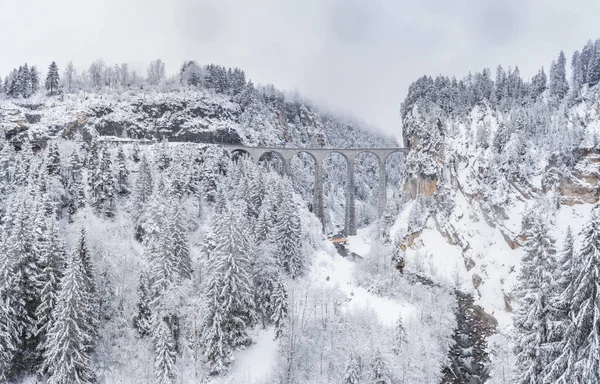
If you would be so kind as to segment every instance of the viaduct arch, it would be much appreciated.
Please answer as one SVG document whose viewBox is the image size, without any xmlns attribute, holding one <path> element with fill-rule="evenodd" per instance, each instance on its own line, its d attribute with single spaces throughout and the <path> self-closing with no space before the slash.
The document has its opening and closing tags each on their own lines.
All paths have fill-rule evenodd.
<svg viewBox="0 0 600 384">
<path fill-rule="evenodd" d="M 280 158 L 283 162 L 283 171 L 285 175 L 291 175 L 291 161 L 298 153 L 306 153 L 312 157 L 315 162 L 315 178 L 313 211 L 324 225 L 323 167 L 324 160 L 330 153 L 340 153 L 346 161 L 347 167 L 346 199 L 345 210 L 345 229 L 348 235 L 356 235 L 354 185 L 354 165 L 357 156 L 364 152 L 371 153 L 379 159 L 379 178 L 378 209 L 379 217 L 382 217 L 387 203 L 386 198 L 387 182 L 385 164 L 388 157 L 393 153 L 401 153 L 405 154 L 409 152 L 409 148 L 284 148 L 252 147 L 237 145 L 221 145 L 231 153 L 247 153 L 256 165 L 266 153 L 272 153 Z"/>
</svg>

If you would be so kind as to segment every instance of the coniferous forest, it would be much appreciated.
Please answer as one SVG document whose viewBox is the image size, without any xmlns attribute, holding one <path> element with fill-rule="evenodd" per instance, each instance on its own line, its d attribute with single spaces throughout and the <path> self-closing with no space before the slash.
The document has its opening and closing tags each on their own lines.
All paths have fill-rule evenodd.
<svg viewBox="0 0 600 384">
<path fill-rule="evenodd" d="M 600 87 L 600 39 L 569 56 L 563 52 L 529 78 L 523 78 L 517 65 L 484 70 L 460 79 L 424 76 L 414 81 L 400 107 L 402 143 L 369 129 L 365 123 L 335 114 L 296 94 L 281 91 L 271 85 L 254 85 L 242 69 L 185 61 L 177 73 L 167 74 L 163 60 L 152 61 L 142 74 L 123 64 L 109 65 L 98 59 L 85 69 L 53 61 L 46 67 L 19 65 L 0 84 L 0 361 L 0 383 L 241 383 L 256 384 L 347 383 L 600 383 L 600 205 Z M 360 154 L 353 165 L 358 235 L 344 233 L 348 160 L 339 154 L 329 154 L 324 163 L 325 222 L 314 216 L 315 162 L 308 154 L 293 157 L 287 173 L 277 155 L 254 159 L 226 150 L 221 144 L 274 147 L 353 148 L 408 147 L 408 155 L 394 154 L 385 161 L 388 202 L 382 217 L 378 217 L 379 160 L 371 153 Z M 328 238 L 341 233 L 348 244 L 335 247 Z"/>
</svg>

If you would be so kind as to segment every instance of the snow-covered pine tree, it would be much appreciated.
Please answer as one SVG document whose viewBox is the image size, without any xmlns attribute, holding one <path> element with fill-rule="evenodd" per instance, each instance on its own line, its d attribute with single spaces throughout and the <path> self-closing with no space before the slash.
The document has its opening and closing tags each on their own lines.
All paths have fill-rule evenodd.
<svg viewBox="0 0 600 384">
<path fill-rule="evenodd" d="M 351 353 L 347 361 L 344 375 L 342 383 L 345 384 L 360 384 L 362 374 L 360 365 L 358 360 L 354 353 Z"/>
<path fill-rule="evenodd" d="M 68 206 L 69 220 L 72 222 L 74 216 L 78 210 L 85 207 L 86 196 L 85 195 L 85 189 L 83 181 L 82 164 L 78 153 L 75 149 L 71 154 L 69 158 L 68 174 L 67 179 Z"/>
<path fill-rule="evenodd" d="M 252 292 L 252 282 L 250 276 L 250 264 L 247 241 L 239 224 L 241 222 L 239 212 L 233 212 L 227 205 L 215 219 L 213 229 L 215 246 L 208 258 L 207 269 L 207 277 L 205 291 L 208 304 L 206 319 L 202 338 L 206 346 L 204 354 L 208 361 L 210 372 L 214 375 L 224 371 L 233 359 L 233 351 L 237 348 L 250 342 L 246 331 L 256 323 L 256 317 Z"/>
<path fill-rule="evenodd" d="M 114 217 L 116 210 L 116 196 L 117 192 L 116 185 L 116 180 L 112 166 L 111 156 L 108 150 L 104 148 L 101 153 L 101 160 L 93 175 L 92 184 L 90 192 L 91 198 L 91 204 L 94 208 L 97 214 L 108 218 Z"/>
<path fill-rule="evenodd" d="M 255 226 L 254 231 L 255 240 L 258 246 L 268 239 L 276 223 L 275 212 L 276 208 L 274 200 L 275 196 L 273 191 L 268 191 L 262 200 Z"/>
<path fill-rule="evenodd" d="M 36 93 L 39 89 L 40 83 L 39 72 L 35 66 L 32 66 L 30 70 L 31 88 L 31 93 L 32 95 Z"/>
<path fill-rule="evenodd" d="M 264 187 L 264 171 L 253 166 L 248 166 L 246 169 L 247 184 L 248 188 L 247 193 L 245 197 L 247 201 L 248 209 L 248 213 L 256 220 L 260 213 L 260 209 L 265 194 Z"/>
<path fill-rule="evenodd" d="M 404 345 L 406 344 L 407 340 L 406 330 L 405 329 L 402 320 L 401 314 L 396 321 L 394 332 L 394 336 L 392 350 L 395 355 L 399 355 L 401 352 Z"/>
<path fill-rule="evenodd" d="M 60 169 L 61 165 L 60 162 L 60 156 L 58 146 L 56 143 L 49 143 L 46 164 L 47 174 L 50 176 L 58 176 L 60 173 Z"/>
<path fill-rule="evenodd" d="M 75 85 L 76 75 L 76 70 L 74 66 L 72 61 L 69 61 L 64 71 L 64 80 L 66 83 L 67 87 L 67 91 L 70 92 L 72 91 Z"/>
<path fill-rule="evenodd" d="M 20 91 L 21 93 L 21 76 L 19 76 L 20 71 L 22 71 L 22 67 L 20 67 L 19 70 L 15 69 L 13 71 L 10 78 L 7 80 L 9 80 L 9 84 L 7 86 L 7 95 L 14 98 L 16 97 L 20 97 L 21 96 Z"/>
<path fill-rule="evenodd" d="M 147 279 L 146 274 L 141 273 L 138 288 L 138 296 L 137 311 L 133 319 L 133 323 L 134 327 L 142 337 L 145 336 L 150 335 L 152 327 L 151 321 L 152 317 L 151 307 L 151 299 L 150 290 Z"/>
<path fill-rule="evenodd" d="M 130 193 L 129 178 L 129 171 L 127 165 L 125 154 L 121 145 L 119 148 L 117 155 L 117 190 L 120 195 L 126 195 Z"/>
<path fill-rule="evenodd" d="M 380 350 L 376 349 L 372 358 L 371 364 L 370 377 L 370 384 L 390 384 L 392 383 L 388 367 L 386 362 Z"/>
<path fill-rule="evenodd" d="M 159 169 L 159 170 L 163 171 L 169 167 L 171 163 L 172 158 L 171 157 L 171 153 L 168 141 L 165 138 L 157 147 L 158 153 L 156 159 L 156 163 Z"/>
<path fill-rule="evenodd" d="M 549 88 L 550 95 L 555 97 L 559 100 L 562 100 L 566 95 L 568 93 L 569 87 L 566 77 L 566 60 L 565 55 L 563 51 L 561 51 L 557 60 L 551 67 L 550 71 Z"/>
<path fill-rule="evenodd" d="M 555 273 L 555 283 L 557 287 L 557 291 L 562 293 L 566 289 L 575 278 L 574 247 L 574 239 L 571 228 L 568 227 L 562 247 L 557 258 L 558 266 Z"/>
<path fill-rule="evenodd" d="M 132 199 L 132 217 L 135 227 L 135 235 L 137 240 L 141 241 L 145 234 L 143 226 L 144 222 L 144 214 L 147 210 L 149 202 L 153 193 L 153 184 L 151 168 L 145 154 L 141 159 L 137 176 L 134 187 Z"/>
<path fill-rule="evenodd" d="M 147 241 L 146 248 L 144 252 L 144 256 L 149 262 L 149 273 L 150 291 L 153 304 L 157 304 L 161 299 L 163 294 L 172 284 L 178 280 L 177 267 L 178 269 L 178 261 L 174 257 L 174 246 L 168 230 L 163 232 L 150 235 Z"/>
<path fill-rule="evenodd" d="M 590 59 L 587 71 L 587 76 L 586 76 L 589 86 L 591 87 L 597 84 L 600 80 L 600 41 L 596 41 L 592 55 Z"/>
<path fill-rule="evenodd" d="M 273 312 L 273 304 L 271 301 L 276 283 L 279 278 L 279 269 L 273 256 L 274 248 L 271 242 L 264 242 L 258 248 L 253 266 L 254 294 L 257 312 L 263 328 L 265 328 Z"/>
<path fill-rule="evenodd" d="M 83 269 L 83 283 L 85 288 L 85 292 L 87 296 L 87 304 L 84 308 L 86 313 L 86 327 L 88 334 L 92 335 L 92 342 L 89 348 L 90 352 L 95 346 L 95 342 L 97 335 L 99 323 L 99 308 L 98 291 L 95 276 L 94 268 L 92 260 L 92 255 L 87 245 L 86 233 L 84 228 L 81 228 L 80 234 L 74 251 L 78 253 L 78 258 L 81 259 L 81 265 Z"/>
<path fill-rule="evenodd" d="M 26 312 L 18 291 L 18 275 L 14 273 L 15 269 L 13 258 L 9 256 L 8 251 L 5 246 L 4 239 L 4 228 L 0 227 L 0 382 L 5 384 L 8 380 L 11 369 L 12 371 L 13 359 L 21 345 L 21 326 L 17 320 L 21 314 Z"/>
<path fill-rule="evenodd" d="M 191 177 L 190 172 L 193 172 L 187 164 L 187 163 L 178 152 L 178 157 L 177 161 L 173 161 L 169 173 L 170 190 L 172 191 L 172 195 L 177 199 L 181 200 L 187 194 L 191 191 L 190 186 L 190 181 Z"/>
<path fill-rule="evenodd" d="M 554 275 L 552 287 L 551 316 L 552 321 L 549 331 L 549 341 L 547 349 L 551 363 L 547 364 L 545 371 L 544 382 L 564 384 L 570 383 L 573 377 L 573 345 L 572 334 L 573 328 L 571 306 L 575 287 L 573 283 L 576 276 L 574 254 L 574 239 L 569 226 L 564 241 L 557 259 L 558 265 Z"/>
<path fill-rule="evenodd" d="M 95 169 L 99 166 L 100 162 L 100 158 L 101 146 L 98 141 L 96 137 L 93 137 L 88 146 L 84 164 L 88 168 L 88 172 L 90 175 L 94 173 Z"/>
<path fill-rule="evenodd" d="M 39 339 L 38 350 L 43 357 L 45 344 L 49 329 L 51 329 L 54 322 L 54 311 L 58 298 L 60 283 L 65 267 L 65 249 L 58 231 L 57 223 L 54 217 L 49 217 L 49 222 L 44 235 L 45 243 L 40 256 L 43 261 L 44 268 L 40 279 L 44 284 L 41 291 L 41 299 L 36 311 L 36 334 Z"/>
<path fill-rule="evenodd" d="M 583 71 L 581 65 L 581 60 L 579 51 L 574 51 L 571 61 L 572 86 L 572 98 L 576 98 L 579 94 L 581 88 L 584 83 L 584 78 Z"/>
<path fill-rule="evenodd" d="M 541 382 L 544 370 L 550 359 L 546 347 L 549 340 L 549 334 L 551 287 L 553 277 L 552 273 L 556 267 L 554 240 L 550 236 L 550 232 L 540 205 L 536 205 L 531 214 L 526 216 L 528 220 L 524 223 L 526 240 L 525 247 L 526 253 L 522 261 L 522 267 L 519 277 L 517 296 L 521 299 L 521 304 L 514 318 L 515 327 L 518 333 L 515 349 L 519 374 L 517 379 L 519 383 L 527 384 Z"/>
<path fill-rule="evenodd" d="M 183 214 L 183 209 L 178 206 L 178 202 L 172 202 L 171 217 L 169 221 L 170 236 L 169 237 L 172 244 L 173 259 L 176 263 L 174 267 L 179 279 L 190 279 L 192 276 L 192 264 L 188 238 Z"/>
<path fill-rule="evenodd" d="M 282 337 L 285 326 L 288 319 L 289 313 L 288 295 L 286 287 L 281 277 L 275 281 L 272 294 L 270 298 L 271 312 L 270 321 L 274 324 L 275 330 L 275 339 Z"/>
<path fill-rule="evenodd" d="M 0 194 L 7 196 L 11 193 L 15 186 L 13 183 L 14 178 L 16 155 L 14 148 L 5 138 L 5 136 L 0 134 Z M 0 211 L 3 212 L 6 208 L 3 203 L 0 203 Z"/>
<path fill-rule="evenodd" d="M 153 334 L 153 338 L 155 353 L 154 365 L 156 381 L 157 384 L 170 384 L 174 382 L 175 374 L 175 362 L 176 356 L 175 345 L 169 325 L 162 319 L 155 319 L 155 328 Z"/>
<path fill-rule="evenodd" d="M 597 204 L 592 211 L 591 217 L 580 233 L 582 244 L 576 255 L 577 264 L 576 275 L 569 288 L 561 296 L 561 306 L 569 306 L 571 321 L 564 332 L 562 344 L 556 349 L 562 353 L 552 362 L 551 371 L 548 375 L 549 382 L 564 383 L 600 383 L 600 327 L 600 282 L 600 208 Z"/>
<path fill-rule="evenodd" d="M 276 247 L 276 253 L 278 261 L 288 275 L 293 278 L 297 278 L 303 274 L 306 267 L 306 262 L 301 245 L 301 237 L 302 239 L 300 218 L 298 212 L 298 208 L 294 202 L 292 189 L 290 183 L 285 183 L 283 189 L 281 206 L 277 215 L 277 221 L 275 229 Z"/>
<path fill-rule="evenodd" d="M 141 158 L 140 157 L 140 148 L 138 143 L 136 141 L 133 146 L 132 156 L 132 160 L 136 163 L 140 162 Z"/>
<path fill-rule="evenodd" d="M 531 82 L 531 92 L 530 94 L 533 100 L 535 100 L 546 90 L 547 86 L 547 77 L 544 71 L 544 68 L 542 67 L 537 74 L 532 77 Z"/>
<path fill-rule="evenodd" d="M 50 95 L 54 95 L 58 92 L 59 82 L 59 74 L 58 67 L 54 61 L 49 65 L 48 73 L 46 79 L 45 86 L 48 91 Z"/>
<path fill-rule="evenodd" d="M 36 311 L 40 303 L 43 283 L 40 279 L 43 269 L 43 264 L 34 246 L 35 238 L 33 229 L 36 224 L 34 220 L 35 206 L 33 201 L 37 200 L 37 193 L 33 187 L 29 187 L 29 191 L 23 192 L 12 208 L 9 216 L 12 220 L 9 225 L 9 233 L 6 244 L 8 252 L 13 260 L 12 272 L 14 279 L 11 279 L 15 285 L 16 298 L 19 303 L 15 308 L 15 321 L 20 332 L 20 349 L 16 358 L 20 365 L 19 370 L 31 371 L 37 361 L 37 346 L 38 340 L 35 333 Z"/>
<path fill-rule="evenodd" d="M 55 320 L 49 330 L 44 347 L 45 353 L 42 371 L 47 373 L 49 384 L 94 383 L 94 375 L 91 363 L 90 354 L 96 335 L 91 331 L 94 327 L 94 319 L 89 317 L 92 310 L 90 301 L 91 297 L 86 282 L 87 278 L 84 263 L 79 249 L 75 249 L 69 258 L 60 286 L 60 290 L 53 314 Z"/>
<path fill-rule="evenodd" d="M 27 98 L 31 96 L 31 74 L 28 66 L 26 62 L 23 67 L 21 67 L 19 71 L 20 81 L 20 95 L 25 98 Z"/>
</svg>

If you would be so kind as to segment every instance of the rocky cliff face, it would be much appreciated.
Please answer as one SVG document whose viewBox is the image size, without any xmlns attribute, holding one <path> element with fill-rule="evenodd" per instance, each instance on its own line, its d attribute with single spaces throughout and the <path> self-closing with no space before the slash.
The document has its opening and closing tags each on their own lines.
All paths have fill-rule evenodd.
<svg viewBox="0 0 600 384">
<path fill-rule="evenodd" d="M 516 276 L 523 244 L 526 239 L 522 222 L 524 215 L 542 201 L 548 205 L 550 219 L 556 229 L 556 237 L 559 241 L 567 225 L 575 225 L 579 222 L 576 218 L 600 200 L 600 153 L 598 136 L 600 132 L 599 95 L 597 90 L 585 90 L 578 101 L 557 109 L 552 109 L 542 101 L 525 107 L 516 104 L 510 108 L 500 109 L 483 102 L 464 115 L 448 113 L 435 104 L 424 100 L 415 102 L 404 116 L 404 142 L 413 149 L 407 160 L 407 177 L 404 189 L 411 197 L 430 196 L 433 201 L 427 214 L 431 216 L 425 229 L 414 232 L 408 231 L 399 240 L 406 253 L 428 257 L 427 252 L 440 252 L 439 237 L 456 250 L 475 290 L 484 297 L 493 289 L 498 310 L 510 310 L 510 283 Z"/>
<path fill-rule="evenodd" d="M 279 93 L 273 95 L 254 91 L 248 94 L 234 96 L 216 93 L 208 88 L 167 92 L 144 92 L 67 94 L 56 98 L 41 98 L 37 100 L 6 100 L 0 103 L 0 125 L 8 137 L 17 140 L 39 140 L 58 136 L 73 138 L 79 135 L 85 138 L 98 135 L 125 138 L 236 144 L 305 147 L 328 146 L 354 147 L 363 146 L 396 146 L 395 140 L 370 131 L 359 123 L 321 111 L 302 100 L 289 100 Z"/>
<path fill-rule="evenodd" d="M 600 198 L 599 192 L 600 170 L 600 150 L 596 149 L 588 149 L 576 154 L 576 162 L 569 174 L 565 175 L 557 175 L 558 179 L 558 190 L 562 199 L 562 203 L 571 206 L 577 204 L 594 204 L 598 202 Z M 549 173 L 554 177 L 553 171 L 549 169 Z M 549 189 L 546 186 L 545 191 Z"/>
</svg>

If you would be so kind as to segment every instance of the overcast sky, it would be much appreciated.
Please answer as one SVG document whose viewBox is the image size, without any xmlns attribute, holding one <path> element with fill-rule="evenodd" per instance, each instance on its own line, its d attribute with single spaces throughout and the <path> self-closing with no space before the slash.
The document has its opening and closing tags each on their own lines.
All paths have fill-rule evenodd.
<svg viewBox="0 0 600 384">
<path fill-rule="evenodd" d="M 281 89 L 294 90 L 331 108 L 348 112 L 389 133 L 400 131 L 399 107 L 411 82 L 423 74 L 459 76 L 487 67 L 519 65 L 522 75 L 528 78 L 543 64 L 546 69 L 563 48 L 569 61 L 573 50 L 581 48 L 588 39 L 600 37 L 600 1 L 594 0 L 298 0 L 6 0 L 0 0 L 0 34 L 2 41 L 0 71 L 4 76 L 12 68 L 24 62 L 45 67 L 54 59 L 61 68 L 71 59 L 78 68 L 87 68 L 92 61 L 101 57 L 106 63 L 127 62 L 143 70 L 151 59 L 160 58 L 167 63 L 167 72 L 174 73 L 185 59 L 242 67 L 255 83 L 272 83 Z"/>
</svg>

